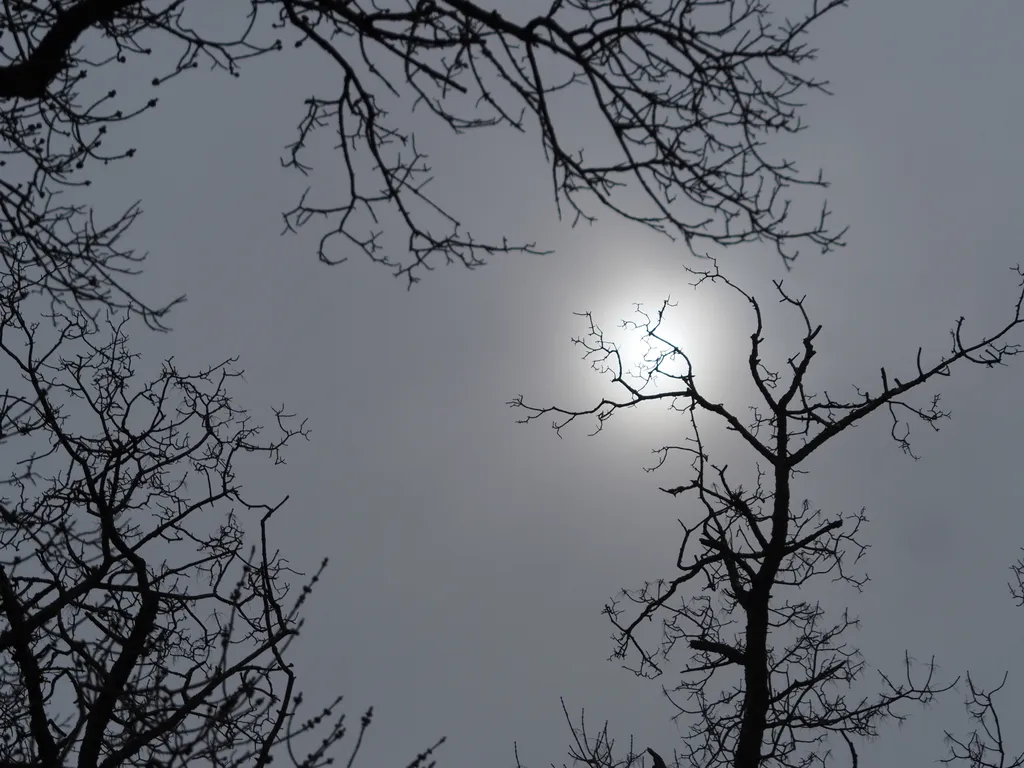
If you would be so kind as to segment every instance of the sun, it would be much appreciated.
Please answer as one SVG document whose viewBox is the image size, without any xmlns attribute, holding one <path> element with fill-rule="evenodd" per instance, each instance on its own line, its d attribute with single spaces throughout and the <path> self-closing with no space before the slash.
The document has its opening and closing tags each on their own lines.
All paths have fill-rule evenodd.
<svg viewBox="0 0 1024 768">
<path fill-rule="evenodd" d="M 621 285 L 607 291 L 591 310 L 591 316 L 607 347 L 618 354 L 609 358 L 607 367 L 612 374 L 620 362 L 623 376 L 632 386 L 644 385 L 644 392 L 683 389 L 690 375 L 706 377 L 714 367 L 710 354 L 713 329 L 708 321 L 712 305 L 686 282 L 686 275 L 681 271 L 676 285 L 655 284 Z"/>
<path fill-rule="evenodd" d="M 650 378 L 650 384 L 658 384 L 658 379 L 684 377 L 690 372 L 691 364 L 689 357 L 692 346 L 688 341 L 685 325 L 678 316 L 678 303 L 669 296 L 658 302 L 633 302 L 628 312 L 621 315 L 613 332 L 609 334 L 611 343 L 616 349 L 623 368 L 623 373 L 638 381 L 646 382 Z"/>
<path fill-rule="evenodd" d="M 621 388 L 608 381 L 616 375 L 620 359 L 622 376 L 632 386 L 643 386 L 643 393 L 680 391 L 694 385 L 701 394 L 717 401 L 729 390 L 734 389 L 746 363 L 744 340 L 751 332 L 744 329 L 744 303 L 727 287 L 709 280 L 696 287 L 698 276 L 684 268 L 684 254 L 673 254 L 673 246 L 660 239 L 621 233 L 594 240 L 588 250 L 585 268 L 576 273 L 572 312 L 587 313 L 609 347 L 613 346 L 619 355 L 607 357 L 602 367 L 599 354 L 588 358 L 602 373 L 601 396 L 622 396 Z M 573 335 L 584 340 L 587 335 L 587 316 L 583 316 L 575 326 Z"/>
</svg>

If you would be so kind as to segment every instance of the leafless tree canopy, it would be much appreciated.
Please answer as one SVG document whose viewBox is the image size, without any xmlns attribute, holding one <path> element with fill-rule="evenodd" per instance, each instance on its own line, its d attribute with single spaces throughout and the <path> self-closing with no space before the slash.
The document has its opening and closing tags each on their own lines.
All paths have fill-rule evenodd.
<svg viewBox="0 0 1024 768">
<path fill-rule="evenodd" d="M 576 341 L 597 370 L 610 376 L 623 395 L 585 408 L 535 407 L 518 397 L 509 404 L 525 413 L 525 423 L 549 416 L 559 432 L 578 420 L 592 420 L 597 429 L 622 409 L 662 400 L 689 422 L 689 439 L 657 450 L 654 471 L 684 460 L 689 477 L 661 491 L 693 500 L 681 520 L 681 539 L 673 572 L 622 594 L 605 608 L 617 634 L 614 655 L 641 676 L 658 677 L 669 663 L 682 680 L 666 692 L 690 730 L 677 752 L 676 763 L 700 768 L 833 765 L 837 747 L 848 754 L 847 764 L 858 766 L 857 743 L 876 735 L 881 721 L 906 717 L 903 704 L 928 701 L 952 684 L 935 680 L 933 663 L 916 664 L 908 653 L 900 676 L 879 675 L 874 691 L 865 679 L 867 668 L 850 635 L 857 622 L 840 606 L 825 606 L 808 598 L 807 586 L 825 579 L 860 590 L 867 578 L 856 569 L 864 549 L 857 536 L 867 520 L 864 511 L 846 515 L 824 511 L 795 495 L 805 460 L 876 411 L 890 415 L 892 437 L 911 456 L 910 423 L 917 421 L 935 427 L 947 416 L 936 394 L 922 400 L 919 391 L 963 363 L 998 366 L 1023 349 L 1010 338 L 1024 326 L 1024 289 L 1017 296 L 1004 325 L 979 338 L 967 338 L 962 317 L 952 329 L 949 353 L 927 362 L 921 350 L 898 377 L 882 368 L 873 388 L 856 388 L 848 401 L 811 390 L 810 376 L 821 326 L 813 323 L 803 298 L 794 297 L 777 281 L 778 298 L 799 315 L 804 327 L 801 350 L 779 371 L 762 358 L 766 331 L 759 301 L 715 270 L 696 273 L 697 283 L 721 283 L 740 294 L 753 313 L 747 370 L 761 398 L 749 417 L 735 413 L 702 388 L 686 353 L 662 329 L 667 303 L 654 315 L 641 312 L 635 324 L 652 343 L 640 370 L 626 369 L 621 353 L 587 314 L 588 334 Z M 970 683 L 969 707 L 981 727 L 968 741 L 950 737 L 953 759 L 973 759 L 975 768 L 1008 764 L 990 694 Z M 606 729 L 593 732 L 583 722 L 574 727 L 573 757 L 595 768 L 627 767 L 645 759 L 633 750 L 615 756 Z M 753 455 L 757 475 L 744 478 L 710 457 L 703 431 L 716 422 L 737 434 Z M 653 638 L 643 631 L 653 621 L 660 623 L 660 636 Z"/>
<path fill-rule="evenodd" d="M 6 472 L 0 479 L 0 768 L 28 768 L 154 766 L 266 766 L 272 761 L 314 768 L 332 763 L 347 726 L 335 700 L 304 708 L 287 650 L 302 626 L 301 610 L 321 571 L 305 577 L 294 571 L 267 538 L 285 498 L 262 502 L 243 493 L 239 465 L 261 461 L 279 463 L 288 444 L 307 435 L 306 423 L 277 408 L 267 431 L 231 400 L 230 386 L 239 374 L 232 360 L 189 374 L 169 360 L 147 375 L 140 372 L 145 363 L 129 346 L 130 320 L 111 314 L 99 321 L 85 311 L 54 307 L 39 273 L 45 270 L 2 248 L 6 263 L 0 278 L 0 354 L 6 381 L 0 400 L 0 447 Z M 357 726 L 349 756 L 357 754 L 372 713 L 367 712 Z M 428 768 L 432 748 L 412 764 Z"/>
<path fill-rule="evenodd" d="M 304 48 L 337 73 L 336 91 L 309 94 L 282 162 L 303 174 L 319 163 L 342 179 L 343 198 L 322 201 L 313 189 L 283 215 L 288 231 L 313 223 L 320 228 L 319 257 L 334 263 L 359 250 L 411 281 L 438 263 L 482 264 L 488 253 L 536 250 L 534 243 L 480 238 L 432 196 L 429 159 L 429 149 L 409 126 L 413 109 L 456 133 L 499 126 L 539 135 L 549 165 L 555 202 L 574 221 L 591 219 L 603 206 L 691 244 L 769 242 L 789 261 L 805 243 L 825 251 L 840 243 L 841 233 L 827 227 L 827 208 L 814 215 L 790 216 L 791 187 L 825 185 L 819 173 L 805 174 L 764 146 L 773 135 L 801 131 L 800 103 L 827 84 L 805 71 L 814 54 L 806 39 L 812 24 L 846 0 L 796 0 L 773 12 L 766 0 L 557 0 L 546 7 L 516 2 L 499 12 L 465 0 L 250 0 L 249 8 L 173 0 L 4 0 L 0 23 L 0 237 L 19 257 L 46 266 L 45 288 L 55 296 L 143 309 L 124 280 L 142 258 L 118 243 L 140 210 L 137 205 L 117 216 L 94 208 L 80 192 L 101 168 L 127 160 L 137 151 L 118 139 L 119 124 L 158 106 L 159 84 L 199 68 L 243 75 L 247 60 Z M 582 147 L 565 127 L 559 103 L 575 93 L 604 124 L 605 144 Z M 101 85 L 113 69 L 145 58 L 162 73 L 124 94 Z M 336 156 L 315 159 L 314 135 L 327 131 Z M 216 15 L 238 13 L 233 36 L 213 32 Z M 166 306 L 145 313 L 157 325 Z"/>
</svg>

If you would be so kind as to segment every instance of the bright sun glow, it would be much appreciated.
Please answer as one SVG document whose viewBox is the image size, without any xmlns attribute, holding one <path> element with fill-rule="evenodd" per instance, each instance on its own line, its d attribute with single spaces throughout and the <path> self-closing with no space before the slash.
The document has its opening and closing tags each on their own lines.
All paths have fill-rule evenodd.
<svg viewBox="0 0 1024 768">
<path fill-rule="evenodd" d="M 679 306 L 672 303 L 645 304 L 631 307 L 630 316 L 625 314 L 612 335 L 626 372 L 641 379 L 654 372 L 656 367 L 664 374 L 671 376 L 683 376 L 691 371 L 687 359 L 692 363 L 693 343 L 689 341 L 685 326 L 678 316 Z"/>
<path fill-rule="evenodd" d="M 692 372 L 695 385 L 703 395 L 719 403 L 731 393 L 746 364 L 750 320 L 748 306 L 732 289 L 708 281 L 695 289 L 696 276 L 687 272 L 682 265 L 685 259 L 695 268 L 713 269 L 713 262 L 696 262 L 681 252 L 675 257 L 676 245 L 655 236 L 626 239 L 625 233 L 620 243 L 614 237 L 593 243 L 586 271 L 579 276 L 574 311 L 588 311 L 606 341 L 618 347 L 624 374 L 630 384 L 639 387 L 656 363 L 666 375 L 655 375 L 642 391 L 647 394 L 685 389 L 686 384 L 678 378 Z M 604 374 L 600 388 L 601 395 L 621 399 L 626 393 L 609 384 L 610 375 Z M 580 317 L 574 329 L 576 337 L 585 339 L 588 329 L 586 317 Z M 656 328 L 654 338 L 647 333 L 647 327 Z M 683 354 L 672 355 L 674 348 Z"/>
<path fill-rule="evenodd" d="M 595 324 L 599 326 L 606 340 L 614 344 L 619 352 L 625 374 L 632 376 L 631 383 L 638 385 L 657 365 L 660 369 L 645 391 L 651 392 L 682 388 L 683 383 L 674 377 L 693 373 L 699 386 L 710 383 L 718 367 L 713 352 L 722 334 L 722 323 L 716 321 L 714 289 L 709 287 L 696 290 L 689 285 L 693 278 L 679 269 L 678 282 L 671 286 L 662 281 L 660 291 L 658 285 L 624 286 L 604 298 L 592 313 Z"/>
</svg>

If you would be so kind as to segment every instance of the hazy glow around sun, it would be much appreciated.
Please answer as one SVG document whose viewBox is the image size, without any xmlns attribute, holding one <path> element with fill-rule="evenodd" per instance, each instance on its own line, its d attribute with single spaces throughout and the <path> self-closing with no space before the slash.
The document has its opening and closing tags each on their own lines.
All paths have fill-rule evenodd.
<svg viewBox="0 0 1024 768">
<path fill-rule="evenodd" d="M 643 276 L 609 288 L 591 310 L 594 321 L 601 329 L 606 339 L 617 346 L 625 374 L 632 374 L 634 385 L 661 360 L 661 371 L 676 376 L 692 372 L 699 387 L 703 389 L 714 384 L 721 367 L 714 350 L 723 348 L 731 323 L 723 323 L 727 301 L 710 285 L 695 290 L 690 284 L 695 279 L 677 267 L 675 281 L 643 281 Z M 645 391 L 664 391 L 681 388 L 683 383 L 668 376 L 656 376 Z M 666 299 L 670 300 L 659 321 L 659 313 Z M 647 333 L 648 324 L 655 332 L 653 336 Z M 673 354 L 674 348 L 684 355 Z"/>
<path fill-rule="evenodd" d="M 615 235 L 594 238 L 585 250 L 586 262 L 574 275 L 575 287 L 568 311 L 589 313 L 607 341 L 618 347 L 625 376 L 640 374 L 627 381 L 638 387 L 661 353 L 668 352 L 673 344 L 687 356 L 663 361 L 661 369 L 676 376 L 692 371 L 693 381 L 701 395 L 715 402 L 726 402 L 750 393 L 742 392 L 749 377 L 748 362 L 752 317 L 748 302 L 732 288 L 707 281 L 695 289 L 694 284 L 699 277 L 686 271 L 684 263 L 697 270 L 714 270 L 714 261 L 696 259 L 679 244 L 654 235 L 622 231 Z M 629 393 L 611 382 L 612 375 L 590 372 L 579 384 L 587 393 L 620 401 L 629 397 Z M 643 391 L 646 395 L 686 389 L 686 383 L 677 378 L 656 375 Z M 665 300 L 669 300 L 656 335 L 665 341 L 645 338 L 646 317 L 637 314 L 637 304 L 654 324 Z M 576 338 L 586 338 L 588 327 L 586 317 L 574 318 L 572 332 Z M 660 419 L 663 410 L 653 403 L 649 409 Z M 647 419 L 634 411 L 628 421 Z"/>
</svg>

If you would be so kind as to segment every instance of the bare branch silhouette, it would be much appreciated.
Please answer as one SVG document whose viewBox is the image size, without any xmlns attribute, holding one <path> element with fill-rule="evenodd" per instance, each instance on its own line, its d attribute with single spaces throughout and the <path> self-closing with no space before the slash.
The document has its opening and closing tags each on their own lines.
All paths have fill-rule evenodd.
<svg viewBox="0 0 1024 768">
<path fill-rule="evenodd" d="M 282 462 L 287 445 L 308 435 L 307 424 L 282 408 L 274 409 L 272 428 L 261 427 L 231 399 L 230 387 L 240 374 L 232 360 L 187 374 L 169 358 L 148 379 L 138 372 L 142 360 L 130 347 L 130 319 L 112 314 L 100 319 L 65 308 L 52 309 L 44 288 L 16 265 L 0 279 L 0 354 L 8 374 L 0 409 L 0 445 L 13 469 L 0 485 L 0 768 L 119 768 L 123 766 L 267 766 L 273 761 L 309 768 L 330 765 L 348 727 L 337 696 L 312 713 L 304 702 L 288 652 L 303 623 L 302 613 L 327 561 L 305 578 L 271 544 L 272 528 L 287 498 L 269 503 L 252 499 L 243 490 L 239 466 L 255 461 Z M 370 710 L 361 718 L 348 764 L 354 760 L 373 715 Z M 428 768 L 435 745 L 411 765 Z"/>
<path fill-rule="evenodd" d="M 909 370 L 898 378 L 882 369 L 875 388 L 858 388 L 849 400 L 811 391 L 809 381 L 821 326 L 812 322 L 804 299 L 789 294 L 781 282 L 774 282 L 779 300 L 796 312 L 803 326 L 801 349 L 777 371 L 764 358 L 765 323 L 759 300 L 714 269 L 691 271 L 698 286 L 717 283 L 738 294 L 752 311 L 747 369 L 760 400 L 745 419 L 704 390 L 685 351 L 663 331 L 667 301 L 655 315 L 639 309 L 635 325 L 651 342 L 651 350 L 637 370 L 625 367 L 621 351 L 586 313 L 587 335 L 574 340 L 597 371 L 610 377 L 622 396 L 577 408 L 528 405 L 520 395 L 508 404 L 524 414 L 521 424 L 548 417 L 559 434 L 576 421 L 592 421 L 598 433 L 609 418 L 625 409 L 660 400 L 688 420 L 690 436 L 680 444 L 659 448 L 651 471 L 660 471 L 677 456 L 688 468 L 689 479 L 660 490 L 695 502 L 679 521 L 682 532 L 673 574 L 623 592 L 604 609 L 615 630 L 614 657 L 640 676 L 659 677 L 670 661 L 681 680 L 665 693 L 689 728 L 675 765 L 744 768 L 826 765 L 839 737 L 852 765 L 858 765 L 857 741 L 874 738 L 884 720 L 904 720 L 906 704 L 927 703 L 956 682 L 938 682 L 933 660 L 919 664 L 907 653 L 899 677 L 880 673 L 874 692 L 863 693 L 868 667 L 849 637 L 859 622 L 842 607 L 828 609 L 802 590 L 823 579 L 861 591 L 868 576 L 855 570 L 865 551 L 858 534 L 867 521 L 866 512 L 828 513 L 795 496 L 802 464 L 825 445 L 881 409 L 893 419 L 892 435 L 901 449 L 912 456 L 909 423 L 917 420 L 934 428 L 950 414 L 940 409 L 937 394 L 918 402 L 918 390 L 962 364 L 1001 365 L 1022 350 L 1011 338 L 1024 324 L 1024 279 L 1005 323 L 988 334 L 968 339 L 963 317 L 953 326 L 950 352 L 926 363 L 919 348 Z M 757 464 L 757 474 L 742 484 L 726 464 L 713 462 L 704 438 L 708 425 L 716 423 L 739 436 Z M 983 723 L 992 715 L 983 694 L 974 693 Z M 982 754 L 977 739 L 953 745 L 972 754 Z M 652 639 L 643 629 L 657 620 L 661 636 Z"/>
<path fill-rule="evenodd" d="M 327 170 L 341 181 L 340 199 L 325 199 L 311 188 L 284 215 L 286 232 L 317 225 L 320 260 L 335 264 L 360 251 L 411 283 L 440 263 L 477 267 L 494 253 L 545 252 L 534 243 L 501 236 L 481 236 L 430 189 L 434 176 L 455 170 L 432 167 L 422 127 L 435 123 L 452 136 L 492 128 L 497 152 L 506 129 L 537 136 L 550 168 L 554 205 L 575 224 L 610 210 L 694 247 L 769 242 L 788 264 L 805 244 L 825 252 L 841 244 L 842 232 L 829 227 L 827 206 L 805 215 L 797 189 L 827 186 L 820 172 L 803 173 L 770 146 L 773 137 L 802 131 L 801 108 L 808 95 L 827 92 L 827 84 L 806 71 L 816 54 L 806 41 L 811 27 L 846 0 L 808 0 L 802 16 L 779 21 L 762 0 L 603 0 L 554 0 L 541 13 L 513 3 L 501 12 L 467 0 L 250 0 L 248 14 L 239 9 L 235 34 L 224 37 L 200 4 L 186 0 L 4 0 L 0 24 L 0 237 L 7 259 L 35 264 L 52 299 L 79 305 L 97 301 L 141 312 L 153 327 L 162 327 L 169 306 L 151 307 L 131 292 L 130 279 L 144 257 L 120 245 L 121 237 L 142 211 L 138 203 L 117 216 L 94 208 L 81 193 L 99 170 L 130 159 L 137 151 L 117 138 L 122 124 L 158 107 L 158 86 L 201 67 L 240 77 L 249 60 L 303 47 L 339 77 L 332 93 L 307 93 L 295 136 L 284 152 L 283 165 L 307 176 L 322 132 L 329 132 L 338 163 Z M 117 67 L 145 59 L 161 64 L 150 96 L 94 88 Z M 581 141 L 562 115 L 588 109 L 603 131 L 597 144 Z"/>
</svg>

